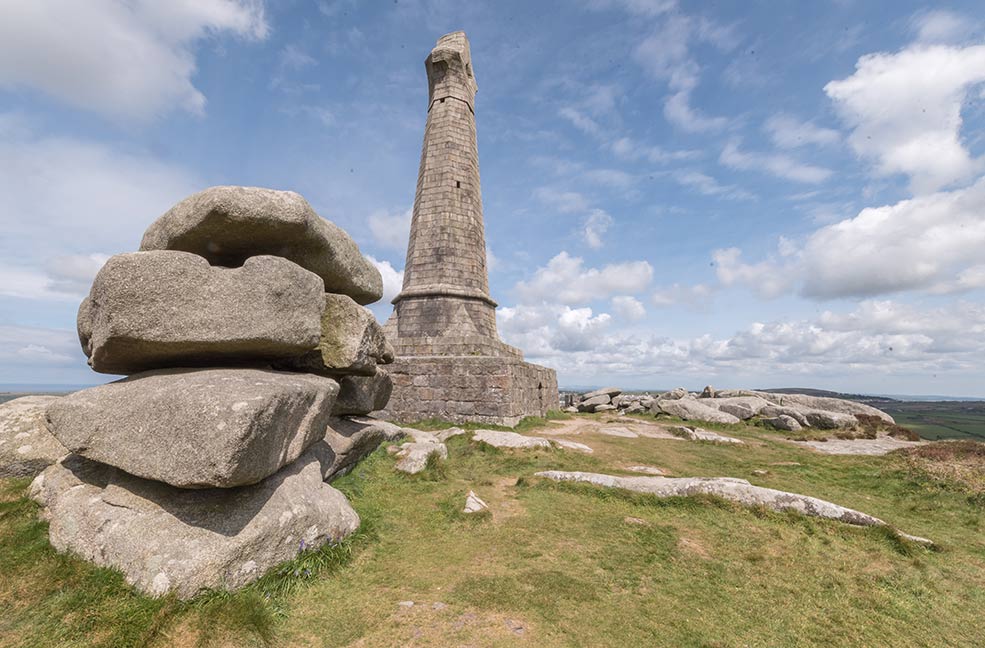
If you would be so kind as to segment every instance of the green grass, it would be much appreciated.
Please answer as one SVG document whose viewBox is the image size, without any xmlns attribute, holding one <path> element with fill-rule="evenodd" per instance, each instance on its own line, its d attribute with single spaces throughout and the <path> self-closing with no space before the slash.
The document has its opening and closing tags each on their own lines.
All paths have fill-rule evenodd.
<svg viewBox="0 0 985 648">
<path fill-rule="evenodd" d="M 980 645 L 980 616 L 985 604 L 985 511 L 959 489 L 913 472 L 899 457 L 840 457 L 808 452 L 760 428 L 710 425 L 747 441 L 739 447 L 657 439 L 629 439 L 588 434 L 575 437 L 596 450 L 592 455 L 552 450 L 505 452 L 458 437 L 449 440 L 449 460 L 430 465 L 423 475 L 408 476 L 393 471 L 394 460 L 381 449 L 336 483 L 361 515 L 362 529 L 343 545 L 305 553 L 239 593 L 210 593 L 190 602 L 150 599 L 132 592 L 117 574 L 59 554 L 49 546 L 35 506 L 23 497 L 26 480 L 0 481 L 0 646 L 337 646 L 448 645 L 627 646 L 870 646 Z M 724 475 L 745 478 L 756 484 L 813 495 L 876 515 L 907 532 L 932 538 L 942 547 L 932 552 L 884 530 L 746 508 L 712 497 L 664 499 L 532 477 L 538 470 L 555 469 L 621 473 L 632 464 L 656 465 L 675 475 Z M 490 505 L 491 513 L 473 518 L 460 512 L 470 488 Z M 414 600 L 412 609 L 396 604 Z"/>
</svg>

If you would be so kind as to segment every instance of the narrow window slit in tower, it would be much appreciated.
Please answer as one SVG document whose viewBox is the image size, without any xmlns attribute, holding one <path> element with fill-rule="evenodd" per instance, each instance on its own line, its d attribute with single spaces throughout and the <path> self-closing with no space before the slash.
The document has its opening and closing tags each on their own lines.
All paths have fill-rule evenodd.
<svg viewBox="0 0 985 648">
<path fill-rule="evenodd" d="M 456 188 L 460 188 L 461 187 L 461 183 L 460 181 L 456 181 Z"/>
</svg>

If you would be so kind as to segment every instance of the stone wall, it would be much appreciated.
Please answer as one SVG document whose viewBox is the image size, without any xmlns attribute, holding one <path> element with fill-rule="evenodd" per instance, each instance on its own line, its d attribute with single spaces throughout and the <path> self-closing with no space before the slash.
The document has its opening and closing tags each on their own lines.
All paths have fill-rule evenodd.
<svg viewBox="0 0 985 648">
<path fill-rule="evenodd" d="M 386 409 L 379 416 L 407 423 L 430 418 L 513 426 L 526 416 L 544 416 L 549 410 L 557 408 L 557 377 L 553 370 L 512 357 L 454 356 L 419 356 L 411 358 L 399 358 L 388 368 L 394 383 L 394 391 Z"/>
</svg>

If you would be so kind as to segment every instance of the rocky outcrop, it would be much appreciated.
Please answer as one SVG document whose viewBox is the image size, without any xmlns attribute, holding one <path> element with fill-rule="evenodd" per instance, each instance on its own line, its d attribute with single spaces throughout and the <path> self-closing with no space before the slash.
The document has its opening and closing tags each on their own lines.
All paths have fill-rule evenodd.
<svg viewBox="0 0 985 648">
<path fill-rule="evenodd" d="M 186 490 L 130 475 L 120 470 L 72 454 L 38 476 L 31 486 L 31 497 L 42 505 L 52 545 L 59 551 L 69 551 L 99 565 L 121 570 L 128 582 L 154 597 L 173 592 L 186 599 L 205 589 L 235 589 L 252 581 L 277 564 L 297 556 L 300 551 L 339 541 L 357 529 L 360 519 L 341 493 L 323 482 L 321 465 L 309 452 L 274 475 L 256 485 L 232 489 Z"/>
<path fill-rule="evenodd" d="M 572 403 L 564 411 L 577 412 L 615 412 L 619 414 L 641 414 L 648 411 L 653 414 L 676 416 L 683 420 L 722 423 L 762 420 L 767 427 L 792 431 L 804 428 L 827 429 L 854 429 L 861 423 L 857 416 L 875 416 L 891 424 L 893 420 L 891 416 L 871 406 L 838 398 L 818 397 L 800 394 L 784 394 L 751 390 L 716 390 L 709 385 L 698 396 L 681 387 L 653 396 L 646 394 L 623 394 L 616 388 L 606 388 L 577 396 L 566 395 L 565 402 Z"/>
<path fill-rule="evenodd" d="M 135 375 L 119 381 L 77 392 L 51 403 L 47 411 L 51 431 L 67 449 L 90 459 L 111 465 L 137 476 L 159 481 L 181 488 L 233 487 L 257 483 L 299 457 L 302 452 L 324 435 L 339 387 L 334 380 L 318 376 L 253 369 L 204 369 L 200 370 L 159 370 Z"/>
<path fill-rule="evenodd" d="M 24 396 L 0 404 L 0 478 L 9 477 L 32 477 L 67 454 L 68 450 L 50 433 L 45 416 L 45 411 L 48 405 L 58 400 L 59 396 Z"/>
<path fill-rule="evenodd" d="M 378 368 L 373 376 L 350 375 L 339 378 L 340 391 L 333 410 L 334 415 L 359 415 L 381 410 L 386 406 L 393 389 L 393 381 L 385 370 Z"/>
<path fill-rule="evenodd" d="M 747 480 L 725 477 L 710 478 L 704 477 L 670 478 L 666 477 L 621 477 L 602 474 L 581 472 L 545 471 L 536 473 L 537 476 L 557 481 L 571 481 L 588 483 L 608 488 L 618 488 L 652 495 L 663 498 L 702 495 L 711 495 L 734 501 L 745 506 L 760 506 L 776 511 L 791 511 L 814 517 L 825 518 L 860 526 L 886 526 L 885 522 L 876 517 L 813 497 L 752 485 Z M 929 540 L 912 536 L 904 536 L 910 540 L 930 544 Z"/>
<path fill-rule="evenodd" d="M 283 359 L 306 353 L 318 344 L 324 287 L 318 276 L 285 259 L 271 256 L 252 256 L 239 268 L 212 267 L 204 258 L 185 252 L 158 251 L 120 254 L 110 258 L 96 276 L 90 294 L 79 310 L 79 335 L 94 370 L 103 373 L 130 374 L 161 367 L 203 366 Z"/>
<path fill-rule="evenodd" d="M 397 426 L 359 416 L 386 406 L 392 384 L 383 366 L 393 361 L 393 353 L 370 312 L 358 304 L 377 300 L 381 292 L 380 275 L 346 234 L 318 216 L 298 194 L 253 188 L 223 187 L 207 190 L 178 204 L 148 229 L 141 252 L 117 255 L 106 262 L 78 313 L 79 340 L 96 371 L 130 373 L 129 378 L 72 394 L 47 405 L 46 420 L 52 436 L 73 452 L 37 476 L 31 488 L 49 522 L 51 542 L 58 548 L 121 571 L 141 590 L 156 595 L 172 592 L 185 599 L 204 588 L 236 589 L 303 549 L 341 540 L 360 522 L 343 495 L 324 483 L 345 473 L 383 441 L 406 434 Z"/>
<path fill-rule="evenodd" d="M 424 441 L 416 442 L 403 443 L 397 450 L 395 454 L 398 459 L 394 469 L 409 474 L 416 474 L 426 469 L 429 458 L 433 455 L 440 459 L 447 459 L 447 448 L 444 443 Z"/>
<path fill-rule="evenodd" d="M 541 437 L 532 437 L 506 431 L 478 430 L 473 435 L 473 441 L 484 443 L 497 448 L 506 449 L 547 449 L 556 448 L 579 451 L 586 453 L 594 452 L 589 446 L 576 442 L 560 439 L 549 439 Z"/>
<path fill-rule="evenodd" d="M 382 298 L 382 279 L 378 270 L 360 252 L 358 247 L 345 231 L 319 216 L 305 199 L 296 193 L 254 187 L 216 186 L 184 199 L 155 221 L 144 234 L 140 250 L 179 250 L 197 254 L 215 265 L 234 267 L 241 265 L 248 257 L 266 254 L 283 257 L 316 274 L 323 279 L 325 292 L 347 295 L 360 304 L 372 303 Z"/>
<path fill-rule="evenodd" d="M 742 440 L 700 428 L 685 426 L 677 426 L 670 428 L 672 433 L 679 437 L 695 441 L 703 441 L 716 443 L 743 444 Z"/>
<path fill-rule="evenodd" d="M 275 366 L 296 371 L 303 371 L 332 376 L 351 374 L 371 376 L 376 373 L 378 365 L 393 363 L 395 353 L 371 311 L 344 295 L 325 294 L 325 303 L 320 322 L 320 336 L 316 349 L 281 362 Z"/>
<path fill-rule="evenodd" d="M 728 424 L 739 423 L 740 419 L 733 415 L 718 410 L 692 398 L 682 398 L 678 399 L 658 399 L 651 405 L 651 412 L 655 414 L 667 414 L 687 421 L 694 420 Z"/>
</svg>

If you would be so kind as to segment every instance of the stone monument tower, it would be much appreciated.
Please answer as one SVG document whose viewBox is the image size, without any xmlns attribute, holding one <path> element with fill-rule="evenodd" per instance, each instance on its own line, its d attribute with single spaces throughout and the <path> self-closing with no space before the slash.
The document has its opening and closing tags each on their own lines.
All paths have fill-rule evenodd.
<svg viewBox="0 0 985 648">
<path fill-rule="evenodd" d="M 521 351 L 498 340 L 495 315 L 496 304 L 489 294 L 474 107 L 477 88 L 466 33 L 458 31 L 441 37 L 425 61 L 429 88 L 429 104 L 402 289 L 393 300 L 394 311 L 385 328 L 398 360 L 389 369 L 395 387 L 385 414 L 405 422 L 435 417 L 462 422 L 467 421 L 514 425 L 525 416 L 544 414 L 558 404 L 556 373 L 551 369 L 524 362 Z"/>
</svg>

